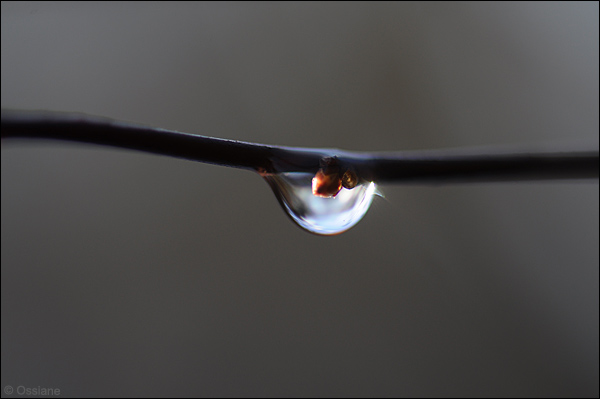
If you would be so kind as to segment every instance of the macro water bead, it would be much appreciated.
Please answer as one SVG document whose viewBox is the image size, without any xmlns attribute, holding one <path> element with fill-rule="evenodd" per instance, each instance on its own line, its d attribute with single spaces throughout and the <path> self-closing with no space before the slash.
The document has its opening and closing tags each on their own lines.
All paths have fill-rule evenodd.
<svg viewBox="0 0 600 399">
<path fill-rule="evenodd" d="M 320 235 L 333 235 L 341 233 L 351 228 L 361 220 L 369 208 L 376 193 L 376 185 L 372 182 L 366 182 L 356 185 L 351 189 L 344 188 L 338 175 L 339 189 L 336 183 L 329 186 L 325 185 L 325 190 L 332 188 L 331 195 L 314 195 L 314 185 L 317 178 L 317 185 L 323 182 L 318 175 L 294 172 L 290 173 L 269 174 L 264 176 L 271 187 L 282 207 L 291 219 L 302 228 L 312 233 Z"/>
</svg>

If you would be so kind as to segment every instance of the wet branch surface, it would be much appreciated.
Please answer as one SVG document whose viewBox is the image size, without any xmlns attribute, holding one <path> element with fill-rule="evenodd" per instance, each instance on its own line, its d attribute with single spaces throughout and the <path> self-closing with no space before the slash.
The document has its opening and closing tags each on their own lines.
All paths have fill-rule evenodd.
<svg viewBox="0 0 600 399">
<path fill-rule="evenodd" d="M 509 150 L 498 148 L 483 150 L 439 150 L 384 153 L 372 152 L 354 152 L 332 149 L 315 149 L 266 145 L 214 138 L 133 124 L 79 114 L 27 111 L 3 111 L 1 118 L 1 136 L 4 144 L 8 138 L 27 139 L 55 139 L 103 145 L 141 151 L 201 162 L 252 170 L 262 173 L 301 172 L 317 173 L 322 158 L 336 156 L 342 167 L 354 170 L 361 179 L 383 183 L 437 183 L 599 178 L 599 153 L 597 148 L 583 151 L 526 151 L 522 149 Z"/>
</svg>

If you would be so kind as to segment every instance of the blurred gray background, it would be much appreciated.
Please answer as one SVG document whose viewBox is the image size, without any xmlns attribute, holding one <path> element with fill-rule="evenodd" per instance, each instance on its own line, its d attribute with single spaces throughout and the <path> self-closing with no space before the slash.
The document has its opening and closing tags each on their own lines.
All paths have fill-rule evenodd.
<svg viewBox="0 0 600 399">
<path fill-rule="evenodd" d="M 218 396 L 360 396 L 599 396 L 599 189 L 597 181 L 483 184 L 447 186 L 383 186 L 386 199 L 377 199 L 363 221 L 346 234 L 323 238 L 303 232 L 288 220 L 265 182 L 250 172 L 117 149 L 71 143 L 2 141 L 1 164 L 1 387 L 10 387 L 58 387 L 62 396 L 137 395 Z M 599 3 L 350 3 L 234 3 L 1 3 L 1 108 L 75 111 L 203 135 L 288 146 L 333 147 L 355 150 L 399 150 L 542 142 L 584 142 L 597 149 L 599 132 Z"/>
</svg>

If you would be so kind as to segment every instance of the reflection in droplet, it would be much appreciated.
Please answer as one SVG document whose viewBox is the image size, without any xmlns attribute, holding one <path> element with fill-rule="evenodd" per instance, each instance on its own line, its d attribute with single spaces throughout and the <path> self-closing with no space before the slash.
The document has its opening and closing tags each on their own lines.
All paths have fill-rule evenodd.
<svg viewBox="0 0 600 399">
<path fill-rule="evenodd" d="M 313 233 L 321 235 L 332 235 L 341 233 L 349 229 L 360 221 L 369 208 L 376 190 L 375 184 L 371 182 L 364 182 L 351 189 L 342 188 L 335 197 L 325 198 L 313 194 L 312 181 L 314 174 L 306 173 L 280 173 L 278 174 L 267 174 L 263 175 L 271 187 L 283 208 L 299 226 Z"/>
</svg>

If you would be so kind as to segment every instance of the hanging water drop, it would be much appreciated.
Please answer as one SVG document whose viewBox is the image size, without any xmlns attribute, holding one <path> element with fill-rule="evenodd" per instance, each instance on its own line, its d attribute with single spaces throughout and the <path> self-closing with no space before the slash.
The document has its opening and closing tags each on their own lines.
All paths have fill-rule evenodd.
<svg viewBox="0 0 600 399">
<path fill-rule="evenodd" d="M 340 181 L 339 186 L 335 178 L 321 170 L 316 174 L 299 172 L 268 174 L 263 174 L 283 208 L 295 223 L 309 232 L 321 235 L 333 235 L 341 233 L 351 228 L 360 221 L 369 208 L 377 189 L 373 182 L 356 183 L 356 176 L 345 176 L 345 184 L 353 188 L 347 188 Z M 339 177 L 341 181 L 344 174 Z"/>
</svg>

